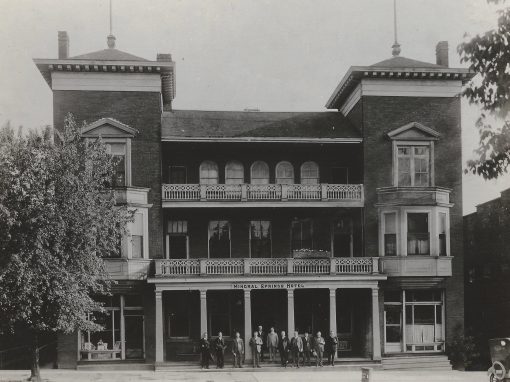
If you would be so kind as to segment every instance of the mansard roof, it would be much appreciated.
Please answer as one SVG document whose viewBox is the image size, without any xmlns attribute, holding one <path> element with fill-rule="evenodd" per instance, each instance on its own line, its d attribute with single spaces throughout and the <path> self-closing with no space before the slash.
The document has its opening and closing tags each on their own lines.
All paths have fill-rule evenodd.
<svg viewBox="0 0 510 382">
<path fill-rule="evenodd" d="M 175 110 L 171 112 L 164 112 L 162 116 L 162 140 L 210 140 L 221 139 L 233 141 L 255 141 L 259 140 L 282 141 L 318 140 L 331 141 L 361 142 L 361 132 L 348 119 L 338 112 L 259 112 L 225 111 Z"/>
</svg>

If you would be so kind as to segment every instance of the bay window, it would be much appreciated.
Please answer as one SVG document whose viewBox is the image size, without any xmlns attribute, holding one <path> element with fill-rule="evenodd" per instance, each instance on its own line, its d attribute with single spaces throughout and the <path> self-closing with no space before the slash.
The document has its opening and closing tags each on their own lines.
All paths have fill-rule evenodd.
<svg viewBox="0 0 510 382">
<path fill-rule="evenodd" d="M 407 255 L 426 255 L 430 254 L 429 233 L 429 217 L 428 213 L 407 213 Z"/>
</svg>

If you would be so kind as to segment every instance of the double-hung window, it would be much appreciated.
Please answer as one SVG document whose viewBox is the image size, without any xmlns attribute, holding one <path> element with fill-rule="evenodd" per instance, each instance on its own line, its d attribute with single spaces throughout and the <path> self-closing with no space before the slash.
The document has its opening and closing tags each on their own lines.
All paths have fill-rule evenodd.
<svg viewBox="0 0 510 382">
<path fill-rule="evenodd" d="M 139 213 L 134 213 L 134 219 L 131 232 L 132 254 L 131 253 L 132 258 L 144 258 L 144 253 L 143 249 L 144 247 L 144 243 L 143 239 L 144 239 L 143 233 L 144 229 L 143 220 L 143 214 Z"/>
<path fill-rule="evenodd" d="M 230 225 L 229 221 L 222 220 L 209 221 L 209 258 L 230 258 L 230 240 L 231 242 L 230 233 Z"/>
<path fill-rule="evenodd" d="M 397 256 L 397 215 L 395 211 L 390 213 L 383 213 L 384 223 L 384 256 Z"/>
<path fill-rule="evenodd" d="M 415 187 L 423 187 L 430 186 L 430 147 L 426 145 L 397 145 L 397 177 L 398 187 L 404 187 L 408 186 Z"/>
<path fill-rule="evenodd" d="M 430 255 L 429 230 L 429 213 L 407 213 L 407 255 Z"/>
</svg>

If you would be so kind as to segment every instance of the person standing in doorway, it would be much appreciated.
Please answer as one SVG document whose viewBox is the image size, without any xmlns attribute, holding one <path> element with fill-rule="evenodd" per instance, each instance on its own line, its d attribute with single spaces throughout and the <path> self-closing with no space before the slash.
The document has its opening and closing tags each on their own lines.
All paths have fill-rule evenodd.
<svg viewBox="0 0 510 382">
<path fill-rule="evenodd" d="M 270 361 L 275 363 L 276 359 L 276 350 L 278 349 L 279 339 L 278 341 L 278 336 L 275 332 L 274 328 L 272 326 L 267 336 L 266 343 L 268 349 Z"/>
<path fill-rule="evenodd" d="M 322 358 L 323 358 L 325 342 L 324 338 L 321 336 L 321 332 L 319 331 L 318 331 L 314 341 L 314 348 L 316 355 L 316 367 L 320 366 L 321 368 L 323 365 Z"/>
<path fill-rule="evenodd" d="M 249 344 L 252 351 L 253 361 L 253 368 L 260 368 L 260 359 L 263 341 L 262 340 L 259 336 L 257 331 L 255 331 L 252 338 L 250 339 Z"/>
<path fill-rule="evenodd" d="M 306 332 L 305 331 L 303 339 L 302 337 L 303 347 L 303 365 L 304 367 L 305 363 L 309 366 L 310 366 L 310 357 L 313 350 L 313 345 L 312 338 L 310 337 L 308 332 Z"/>
<path fill-rule="evenodd" d="M 290 348 L 290 344 L 289 340 L 286 336 L 285 330 L 281 332 L 281 337 L 279 341 L 279 344 L 278 349 L 280 353 L 281 362 L 281 366 L 283 367 L 287 367 L 288 359 L 288 355 Z"/>
<path fill-rule="evenodd" d="M 291 341 L 291 349 L 293 360 L 294 366 L 298 368 L 299 368 L 300 355 L 301 356 L 302 356 L 303 350 L 303 344 L 302 340 L 297 331 L 294 331 L 294 336 Z"/>
<path fill-rule="evenodd" d="M 330 333 L 325 342 L 325 350 L 327 354 L 328 360 L 329 365 L 334 366 L 334 362 L 336 355 L 338 347 L 338 338 L 333 331 L 330 331 Z"/>
<path fill-rule="evenodd" d="M 232 346 L 231 350 L 232 350 L 234 364 L 234 368 L 237 367 L 242 368 L 242 366 L 244 355 L 244 342 L 240 337 L 240 333 L 236 331 L 235 336 L 235 337 L 232 342 Z"/>
<path fill-rule="evenodd" d="M 207 332 L 204 332 L 202 337 L 199 343 L 200 347 L 201 357 L 201 366 L 202 370 L 204 368 L 209 369 L 209 362 L 211 358 L 210 345 Z"/>
<path fill-rule="evenodd" d="M 214 348 L 216 355 L 216 360 L 217 364 L 216 368 L 218 368 L 222 369 L 224 366 L 224 351 L 226 347 L 224 338 L 222 336 L 222 332 L 218 332 L 218 336 L 214 342 Z"/>
<path fill-rule="evenodd" d="M 264 361 L 264 353 L 266 349 L 267 345 L 268 344 L 264 342 L 266 333 L 263 330 L 263 328 L 260 324 L 258 327 L 258 335 L 260 338 L 262 342 L 262 344 L 260 356 L 260 361 Z"/>
</svg>

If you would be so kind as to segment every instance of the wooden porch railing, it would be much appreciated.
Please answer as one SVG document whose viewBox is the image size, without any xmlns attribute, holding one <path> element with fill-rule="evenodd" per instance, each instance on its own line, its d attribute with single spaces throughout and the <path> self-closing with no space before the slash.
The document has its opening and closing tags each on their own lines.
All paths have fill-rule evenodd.
<svg viewBox="0 0 510 382">
<path fill-rule="evenodd" d="M 281 258 L 237 258 L 215 259 L 155 259 L 155 273 L 157 277 L 205 276 L 238 276 L 263 275 L 268 276 L 297 274 L 302 275 L 335 274 L 370 274 L 379 273 L 378 258 L 364 257 L 347 257 L 343 258 L 309 259 Z"/>
<path fill-rule="evenodd" d="M 337 201 L 341 200 L 352 201 L 363 201 L 363 185 L 359 184 L 163 184 L 162 189 L 162 199 L 166 201 L 287 201 L 285 200 L 324 201 L 330 200 Z"/>
</svg>

